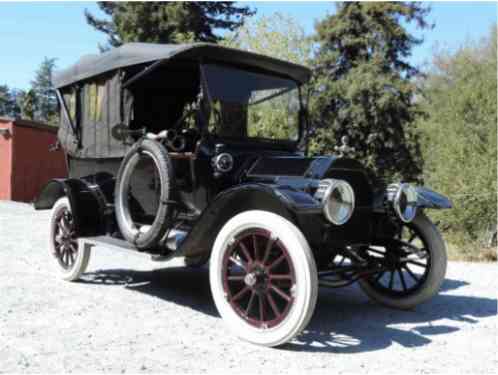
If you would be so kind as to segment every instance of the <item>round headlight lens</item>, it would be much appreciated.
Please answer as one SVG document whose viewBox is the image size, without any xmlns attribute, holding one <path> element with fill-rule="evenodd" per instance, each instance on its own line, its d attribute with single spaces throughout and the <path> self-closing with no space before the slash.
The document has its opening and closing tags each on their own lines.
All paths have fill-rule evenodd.
<svg viewBox="0 0 498 375">
<path fill-rule="evenodd" d="M 415 188 L 407 184 L 401 184 L 396 194 L 394 201 L 394 208 L 398 216 L 403 222 L 408 223 L 412 221 L 415 217 L 417 212 L 417 203 L 418 197 Z"/>
<path fill-rule="evenodd" d="M 334 224 L 339 225 L 345 224 L 351 217 L 354 211 L 355 199 L 354 191 L 348 182 L 341 180 L 329 180 L 329 185 L 323 197 L 323 207 L 324 213 L 327 219 Z"/>
</svg>

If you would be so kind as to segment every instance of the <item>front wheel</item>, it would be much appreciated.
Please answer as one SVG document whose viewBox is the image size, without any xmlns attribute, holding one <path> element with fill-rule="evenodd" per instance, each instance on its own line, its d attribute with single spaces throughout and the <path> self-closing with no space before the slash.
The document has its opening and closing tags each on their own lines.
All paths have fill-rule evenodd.
<svg viewBox="0 0 498 375">
<path fill-rule="evenodd" d="M 294 224 L 280 216 L 269 212 L 255 210 L 244 212 L 235 216 L 226 223 L 219 233 L 214 244 L 210 262 L 210 281 L 212 294 L 219 313 L 234 333 L 246 341 L 265 346 L 276 346 L 289 341 L 301 332 L 308 323 L 313 313 L 316 304 L 318 285 L 316 265 L 308 244 L 302 233 Z"/>
<path fill-rule="evenodd" d="M 75 235 L 74 219 L 72 213 L 70 203 L 66 196 L 58 200 L 54 205 L 51 212 L 49 232 L 50 233 L 48 246 L 50 255 L 55 261 L 55 267 L 59 275 L 63 280 L 70 281 L 77 280 L 86 269 L 90 258 L 91 250 L 84 248 L 79 248 L 78 243 L 78 239 Z"/>
<path fill-rule="evenodd" d="M 402 225 L 399 235 L 393 239 L 389 246 L 381 247 L 372 247 L 368 249 L 369 255 L 376 258 L 379 263 L 383 264 L 384 270 L 365 279 L 359 281 L 360 287 L 372 300 L 392 308 L 409 309 L 429 299 L 437 293 L 444 279 L 447 266 L 447 256 L 444 242 L 437 228 L 424 214 L 420 213 L 411 223 Z"/>
</svg>

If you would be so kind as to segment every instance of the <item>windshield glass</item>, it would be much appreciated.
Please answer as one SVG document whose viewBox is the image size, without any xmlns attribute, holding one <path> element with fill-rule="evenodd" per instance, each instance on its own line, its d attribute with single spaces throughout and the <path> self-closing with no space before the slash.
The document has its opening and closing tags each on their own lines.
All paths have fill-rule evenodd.
<svg viewBox="0 0 498 375">
<path fill-rule="evenodd" d="M 299 113 L 300 105 L 298 87 L 294 81 L 265 74 L 255 73 L 219 65 L 210 64 L 202 66 L 211 109 L 208 123 L 210 132 L 218 137 L 239 139 L 244 138 L 254 138 L 276 140 L 287 140 L 296 141 L 299 137 Z"/>
</svg>

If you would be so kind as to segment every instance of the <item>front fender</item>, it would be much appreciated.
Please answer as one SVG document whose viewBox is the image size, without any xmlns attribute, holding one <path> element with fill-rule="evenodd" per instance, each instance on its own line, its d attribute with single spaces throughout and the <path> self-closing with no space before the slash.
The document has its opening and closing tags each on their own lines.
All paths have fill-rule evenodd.
<svg viewBox="0 0 498 375">
<path fill-rule="evenodd" d="M 184 252 L 187 257 L 196 257 L 209 253 L 219 231 L 226 222 L 235 215 L 244 211 L 256 209 L 275 213 L 292 222 L 302 230 L 305 237 L 310 238 L 320 237 L 314 232 L 321 228 L 308 219 L 316 212 L 320 212 L 319 204 L 306 193 L 287 187 L 254 183 L 241 185 L 222 192 L 216 197 L 204 211 L 186 238 L 181 245 L 179 250 Z"/>
<path fill-rule="evenodd" d="M 453 207 L 451 200 L 443 195 L 433 191 L 430 189 L 423 187 L 416 187 L 418 197 L 417 206 L 422 208 L 439 209 L 449 209 Z"/>
</svg>

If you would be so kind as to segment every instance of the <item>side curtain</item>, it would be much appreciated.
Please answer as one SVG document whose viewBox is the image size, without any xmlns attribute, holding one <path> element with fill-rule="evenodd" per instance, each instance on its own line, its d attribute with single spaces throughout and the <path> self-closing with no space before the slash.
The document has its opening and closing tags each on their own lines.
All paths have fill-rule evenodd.
<svg viewBox="0 0 498 375">
<path fill-rule="evenodd" d="M 112 129 L 121 123 L 122 119 L 121 111 L 120 84 L 119 73 L 115 73 L 111 76 L 105 76 L 83 83 L 78 90 L 70 88 L 62 92 L 66 104 L 76 126 L 79 134 L 75 135 L 66 119 L 62 116 L 59 138 L 64 147 L 71 156 L 79 158 L 99 159 L 118 158 L 123 157 L 128 147 L 112 135 Z M 78 147 L 78 135 L 80 139 L 80 147 Z"/>
</svg>

